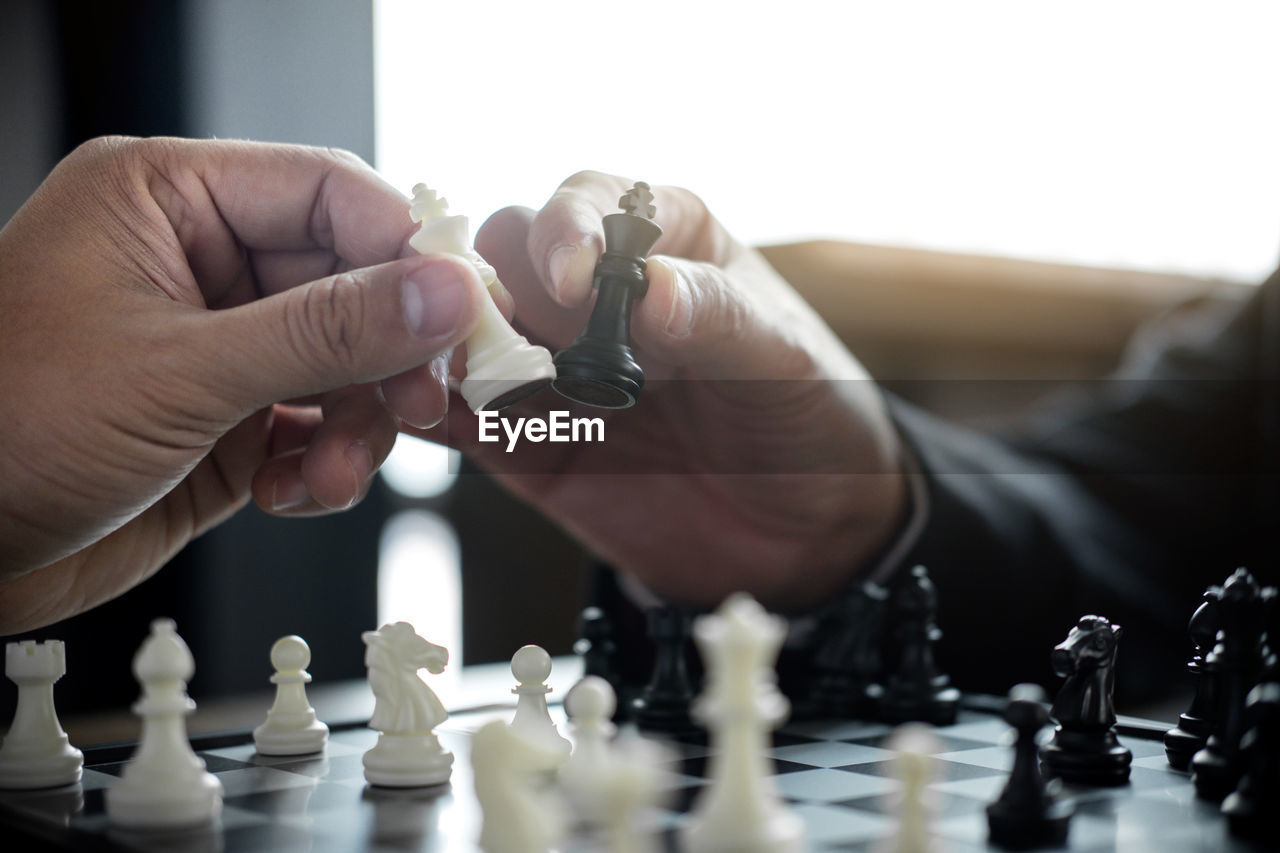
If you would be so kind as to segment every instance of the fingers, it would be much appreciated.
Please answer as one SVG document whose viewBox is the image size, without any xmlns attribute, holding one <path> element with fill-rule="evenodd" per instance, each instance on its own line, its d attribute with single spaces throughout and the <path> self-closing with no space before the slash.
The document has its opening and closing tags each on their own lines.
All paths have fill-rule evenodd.
<svg viewBox="0 0 1280 853">
<path fill-rule="evenodd" d="M 185 354 L 195 362 L 189 370 L 223 407 L 225 415 L 238 418 L 281 400 L 301 398 L 350 385 L 385 379 L 426 364 L 464 340 L 478 321 L 481 299 L 488 298 L 473 267 L 462 259 L 432 254 L 342 273 L 240 307 L 189 315 Z M 427 416 L 414 405 L 407 411 L 415 420 Z"/>
<path fill-rule="evenodd" d="M 323 420 L 317 425 L 305 444 L 274 456 L 260 467 L 253 478 L 252 491 L 255 502 L 268 512 L 286 515 L 307 515 L 348 508 L 365 496 L 375 473 L 392 449 L 398 429 L 397 419 L 382 405 L 374 385 L 362 385 L 327 395 L 322 408 Z"/>
<path fill-rule="evenodd" d="M 636 303 L 630 327 L 635 344 L 645 354 L 672 366 L 694 369 L 700 377 L 720 379 L 812 378 L 812 346 L 820 341 L 804 339 L 819 336 L 821 325 L 806 304 L 768 271 L 736 268 L 733 274 L 714 264 L 664 256 L 649 258 L 645 267 L 649 286 L 645 298 Z M 751 287 L 744 285 L 743 280 L 754 276 Z"/>
<path fill-rule="evenodd" d="M 430 363 L 391 377 L 381 383 L 382 392 L 387 408 L 407 424 L 420 428 L 428 428 L 438 423 L 448 410 L 448 382 L 450 367 L 451 353 L 445 353 L 433 359 Z"/>
<path fill-rule="evenodd" d="M 562 184 L 532 222 L 527 239 L 527 247 L 535 269 L 548 293 L 556 303 L 569 307 L 580 305 L 590 297 L 593 268 L 604 248 L 601 220 L 605 215 L 620 212 L 619 199 L 635 183 L 627 179 L 594 172 L 582 172 L 571 177 Z M 732 242 L 698 197 L 687 190 L 674 187 L 655 187 L 655 221 L 664 231 L 653 251 L 706 261 L 721 262 Z"/>
<path fill-rule="evenodd" d="M 535 214 L 527 208 L 512 207 L 495 212 L 477 232 L 475 244 L 477 250 L 495 269 L 510 295 L 515 307 L 515 316 L 519 324 L 535 340 L 557 348 L 565 346 L 581 332 L 589 314 L 589 306 L 582 301 L 574 307 L 567 309 L 557 301 L 544 285 L 534 264 L 534 258 L 526 248 Z M 586 271 L 586 287 L 590 288 L 591 270 Z"/>
<path fill-rule="evenodd" d="M 191 245 L 220 227 L 229 230 L 241 245 L 251 250 L 292 251 L 321 248 L 330 249 L 353 266 L 367 266 L 398 258 L 414 226 L 408 216 L 408 201 L 355 155 L 341 150 L 237 141 L 194 141 L 175 139 L 133 140 L 140 155 L 159 173 L 151 186 L 154 196 L 174 226 L 190 256 Z"/>
</svg>

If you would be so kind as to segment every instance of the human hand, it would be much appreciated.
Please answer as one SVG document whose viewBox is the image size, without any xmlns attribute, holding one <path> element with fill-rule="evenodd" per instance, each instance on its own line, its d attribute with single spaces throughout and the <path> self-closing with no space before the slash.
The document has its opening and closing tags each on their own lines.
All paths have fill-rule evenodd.
<svg viewBox="0 0 1280 853">
<path fill-rule="evenodd" d="M 64 160 L 0 233 L 0 540 L 0 635 L 48 624 L 113 597 L 151 574 L 187 542 L 253 498 L 265 511 L 296 515 L 346 508 L 360 499 L 394 442 L 400 419 L 425 427 L 445 413 L 448 352 L 474 327 L 484 293 L 472 266 L 449 256 L 419 256 L 409 248 L 408 202 L 351 154 L 295 146 L 113 138 L 89 142 Z"/>
<path fill-rule="evenodd" d="M 646 386 L 635 408 L 617 412 L 575 411 L 606 419 L 604 444 L 521 444 L 509 457 L 502 445 L 477 442 L 476 419 L 456 406 L 442 427 L 419 433 L 460 446 L 512 490 L 578 536 L 593 551 L 667 598 L 711 605 L 733 590 L 747 590 L 777 610 L 802 610 L 834 593 L 887 544 L 904 520 L 907 500 L 897 438 L 873 382 L 835 335 L 758 253 L 733 240 L 695 196 L 682 189 L 656 187 L 656 220 L 664 232 L 647 264 L 648 292 L 635 306 L 631 328 L 637 358 L 646 372 Z M 593 268 L 603 249 L 601 217 L 613 212 L 629 180 L 584 172 L 566 181 L 540 212 L 514 207 L 496 213 L 477 233 L 477 248 L 495 268 L 516 302 L 518 326 L 533 340 L 560 350 L 581 332 L 589 315 Z"/>
</svg>

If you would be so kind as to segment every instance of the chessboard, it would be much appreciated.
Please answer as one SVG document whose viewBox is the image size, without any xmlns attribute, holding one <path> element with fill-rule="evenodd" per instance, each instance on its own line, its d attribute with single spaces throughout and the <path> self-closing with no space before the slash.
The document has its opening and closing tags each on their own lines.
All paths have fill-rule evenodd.
<svg viewBox="0 0 1280 853">
<path fill-rule="evenodd" d="M 358 724 L 335 725 L 325 753 L 313 756 L 271 757 L 256 754 L 249 732 L 195 736 L 192 745 L 226 789 L 219 822 L 198 831 L 125 831 L 108 825 L 103 795 L 133 751 L 132 743 L 88 748 L 82 784 L 52 790 L 0 792 L 0 834 L 17 849 L 147 851 L 309 851 L 313 853 L 367 851 L 475 851 L 482 817 L 474 792 L 469 750 L 471 735 L 489 719 L 510 719 L 511 708 L 492 708 L 456 713 L 439 729 L 442 743 L 457 756 L 450 784 L 431 788 L 395 789 L 368 786 L 362 776 L 362 753 L 374 744 L 378 734 Z M 895 835 L 894 796 L 901 786 L 893 772 L 894 754 L 883 746 L 889 725 L 851 720 L 793 722 L 773 733 L 774 785 L 807 825 L 809 850 L 884 850 Z M 1160 738 L 1167 725 L 1125 718 L 1120 727 L 1121 739 L 1135 754 L 1130 784 L 1111 788 L 1065 787 L 1076 806 L 1067 848 L 1074 851 L 1243 851 L 1257 849 L 1231 837 L 1216 805 L 1197 799 L 1189 775 L 1168 767 Z M 998 714 L 1000 701 L 968 696 L 956 724 L 937 728 L 940 752 L 935 756 L 936 779 L 929 786 L 939 851 L 988 851 L 985 806 L 999 795 L 1012 762 L 1011 731 Z M 706 780 L 711 749 L 697 736 L 671 742 L 668 803 L 653 815 L 660 849 L 675 850 L 676 832 Z M 599 841 L 579 831 L 557 849 L 564 851 L 602 850 Z M 566 731 L 562 708 L 550 709 L 561 731 Z"/>
</svg>

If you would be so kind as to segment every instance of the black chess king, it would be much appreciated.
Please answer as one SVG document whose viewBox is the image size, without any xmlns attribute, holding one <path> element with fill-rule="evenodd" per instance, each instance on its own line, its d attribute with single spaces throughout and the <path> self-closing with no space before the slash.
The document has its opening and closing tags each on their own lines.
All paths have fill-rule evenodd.
<svg viewBox="0 0 1280 853">
<path fill-rule="evenodd" d="M 648 285 L 645 275 L 645 258 L 663 232 L 652 219 L 655 212 L 652 193 L 647 183 L 637 182 L 618 202 L 624 212 L 607 215 L 603 218 L 605 250 L 594 271 L 593 285 L 597 292 L 595 304 L 583 334 L 554 358 L 557 374 L 552 386 L 563 396 L 585 405 L 613 409 L 628 408 L 634 404 L 644 382 L 643 371 L 634 359 L 630 344 L 630 319 L 633 302 L 645 295 Z"/>
</svg>

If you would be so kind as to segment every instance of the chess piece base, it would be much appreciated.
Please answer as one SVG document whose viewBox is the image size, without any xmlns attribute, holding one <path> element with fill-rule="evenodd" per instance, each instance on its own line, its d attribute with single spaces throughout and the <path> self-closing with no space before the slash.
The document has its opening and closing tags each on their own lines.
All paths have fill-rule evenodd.
<svg viewBox="0 0 1280 853">
<path fill-rule="evenodd" d="M 551 386 L 559 393 L 572 401 L 599 408 L 620 409 L 634 405 L 644 383 L 643 371 L 634 360 L 629 346 L 583 336 L 557 355 L 555 361 L 557 375 Z"/>
<path fill-rule="evenodd" d="M 642 696 L 633 700 L 631 719 L 640 730 L 670 734 L 688 734 L 704 732 L 703 727 L 693 720 L 690 714 L 690 706 L 687 701 L 666 702 Z"/>
<path fill-rule="evenodd" d="M 269 726 L 280 722 L 269 718 L 268 722 L 254 729 L 253 735 L 256 751 L 263 755 L 283 756 L 311 754 L 323 751 L 327 743 L 329 731 L 327 725 L 311 716 L 311 722 L 304 727 L 283 731 L 272 731 Z"/>
<path fill-rule="evenodd" d="M 1020 850 L 1044 847 L 1061 847 L 1066 845 L 1073 810 L 1068 802 L 1054 802 L 1041 814 L 1028 814 L 1023 810 L 1010 808 L 999 802 L 987 806 L 989 839 L 992 844 L 1005 849 Z"/>
<path fill-rule="evenodd" d="M 1233 762 L 1205 748 L 1196 753 L 1191 762 L 1192 781 L 1200 798 L 1214 802 L 1220 802 L 1234 791 L 1241 774 L 1238 760 Z"/>
<path fill-rule="evenodd" d="M 364 776 L 370 784 L 386 787 L 421 787 L 442 784 L 450 780 L 454 755 L 443 748 L 435 734 L 417 735 L 392 735 L 384 733 L 379 736 L 377 744 L 363 755 Z"/>
<path fill-rule="evenodd" d="M 127 775 L 105 791 L 107 811 L 111 823 L 117 826 L 160 829 L 201 825 L 213 821 L 221 812 L 223 788 L 221 782 L 213 775 L 200 769 L 188 779 L 167 781 L 159 785 L 131 783 Z"/>
<path fill-rule="evenodd" d="M 960 702 L 960 694 L 957 688 L 947 687 L 937 691 L 923 694 L 902 692 L 897 692 L 891 686 L 879 694 L 879 714 L 884 721 L 889 723 L 924 722 L 937 726 L 950 725 L 956 721 Z"/>
<path fill-rule="evenodd" d="M 502 341 L 468 357 L 467 374 L 460 385 L 460 392 L 473 412 L 501 409 L 537 392 L 556 378 L 556 368 L 549 353 L 545 348 L 532 345 L 522 337 L 513 337 Z"/>
<path fill-rule="evenodd" d="M 69 744 L 68 737 L 64 733 L 60 739 L 60 743 L 52 744 L 52 748 L 36 751 L 0 748 L 0 789 L 32 789 L 56 787 L 77 783 L 82 777 L 83 753 Z"/>
<path fill-rule="evenodd" d="M 1056 776 L 1069 783 L 1098 786 L 1116 786 L 1128 783 L 1132 761 L 1132 753 L 1118 742 L 1113 731 L 1099 732 L 1073 732 L 1059 728 L 1055 731 L 1053 739 L 1041 752 L 1042 770 L 1048 776 Z"/>
<path fill-rule="evenodd" d="M 695 850 L 699 853 L 801 853 L 808 849 L 804 821 L 795 814 L 780 810 L 759 820 L 752 820 L 750 815 L 742 815 L 743 819 L 734 827 L 726 827 L 718 821 L 703 821 L 687 823 L 681 830 L 681 849 Z"/>
<path fill-rule="evenodd" d="M 1204 747 L 1211 728 L 1205 721 L 1184 714 L 1180 716 L 1178 726 L 1166 732 L 1163 739 L 1167 758 L 1170 765 L 1179 770 L 1187 770 L 1195 753 Z"/>
</svg>

